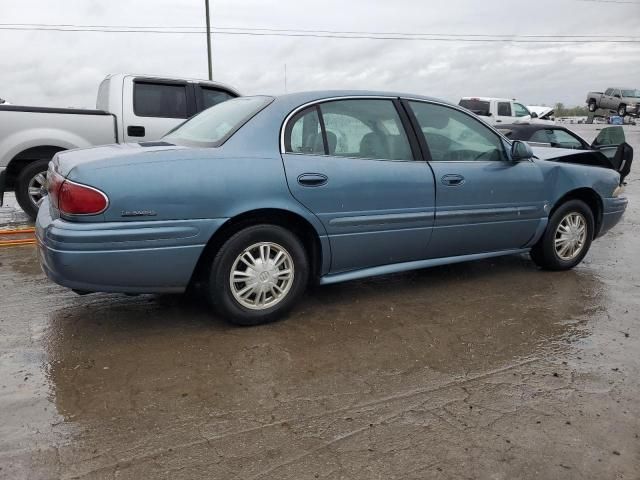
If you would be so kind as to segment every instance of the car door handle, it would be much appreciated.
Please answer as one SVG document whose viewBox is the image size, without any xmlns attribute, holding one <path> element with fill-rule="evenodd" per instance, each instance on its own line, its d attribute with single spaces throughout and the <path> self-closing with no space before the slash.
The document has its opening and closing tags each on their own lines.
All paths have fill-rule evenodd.
<svg viewBox="0 0 640 480">
<path fill-rule="evenodd" d="M 306 173 L 299 175 L 297 179 L 299 184 L 303 186 L 311 187 L 315 187 L 324 185 L 328 182 L 328 178 L 326 175 L 315 173 Z"/>
<path fill-rule="evenodd" d="M 145 127 L 143 126 L 133 126 L 133 125 L 127 127 L 127 135 L 133 137 L 144 137 L 146 133 L 145 131 Z"/>
<path fill-rule="evenodd" d="M 502 120 L 498 119 L 496 119 L 496 123 L 502 123 Z"/>
<path fill-rule="evenodd" d="M 463 184 L 464 184 L 465 180 L 463 176 L 462 175 L 454 174 L 446 174 L 448 175 L 444 175 L 441 179 L 441 183 L 448 186 L 459 186 Z"/>
</svg>

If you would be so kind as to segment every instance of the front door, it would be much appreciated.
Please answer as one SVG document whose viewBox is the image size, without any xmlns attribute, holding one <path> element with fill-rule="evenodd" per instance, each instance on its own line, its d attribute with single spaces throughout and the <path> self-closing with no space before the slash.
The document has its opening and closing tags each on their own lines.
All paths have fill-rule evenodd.
<svg viewBox="0 0 640 480">
<path fill-rule="evenodd" d="M 436 189 L 436 218 L 429 248 L 430 257 L 445 257 L 517 249 L 524 247 L 532 240 L 538 228 L 544 225 L 545 212 L 544 183 L 542 173 L 536 164 L 530 161 L 512 162 L 508 159 L 504 141 L 497 133 L 482 122 L 461 110 L 449 106 L 419 101 L 408 101 L 408 106 L 413 113 L 417 128 L 423 132 L 426 149 L 431 157 L 430 164 L 434 172 Z"/>
<path fill-rule="evenodd" d="M 320 219 L 330 240 L 332 260 L 330 272 L 335 273 L 373 266 L 425 259 L 433 223 L 435 196 L 433 175 L 427 163 L 416 159 L 418 155 L 417 146 L 411 145 L 403 124 L 397 100 L 378 98 L 358 98 L 327 101 L 308 107 L 292 117 L 285 126 L 283 159 L 289 188 L 294 197 Z"/>
</svg>

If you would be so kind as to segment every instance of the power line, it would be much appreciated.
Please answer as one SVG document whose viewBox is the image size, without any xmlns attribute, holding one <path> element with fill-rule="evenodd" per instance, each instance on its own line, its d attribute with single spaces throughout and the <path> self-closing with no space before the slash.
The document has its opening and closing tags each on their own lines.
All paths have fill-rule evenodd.
<svg viewBox="0 0 640 480">
<path fill-rule="evenodd" d="M 629 43 L 634 44 L 640 43 L 639 37 L 632 37 L 626 38 L 614 36 L 601 39 L 590 39 L 580 36 L 570 38 L 549 36 L 544 39 L 531 39 L 523 35 L 485 36 L 459 35 L 428 36 L 424 34 L 417 36 L 405 36 L 409 34 L 389 34 L 369 35 L 342 33 L 312 33 L 292 31 L 283 31 L 287 33 L 277 31 L 235 30 L 224 30 L 216 28 L 212 30 L 218 35 L 256 36 L 295 37 L 324 38 L 351 39 L 384 40 L 420 41 L 457 42 L 492 43 L 538 43 L 563 44 Z M 40 31 L 73 32 L 120 33 L 161 34 L 205 34 L 205 31 L 189 30 L 126 29 L 118 28 L 109 29 L 101 28 L 85 28 L 31 27 L 3 26 L 0 30 L 9 31 Z"/>
<path fill-rule="evenodd" d="M 569 38 L 586 39 L 595 38 L 614 39 L 618 38 L 627 39 L 640 39 L 640 37 L 631 35 L 591 34 L 556 35 L 542 34 L 533 35 L 527 34 L 469 34 L 401 32 L 342 31 L 331 30 L 285 29 L 253 27 L 249 28 L 241 27 L 212 27 L 218 34 L 226 31 L 255 33 L 260 32 L 270 32 L 292 34 L 300 34 L 305 33 L 316 34 L 360 36 L 403 36 L 462 38 L 505 38 L 509 39 L 516 38 Z M 143 33 L 148 31 L 152 33 L 205 33 L 201 26 L 142 26 L 120 25 L 88 25 L 66 24 L 40 24 L 0 23 L 0 27 L 16 27 L 16 29 L 40 27 L 44 30 L 56 30 L 61 29 L 71 31 L 113 31 L 118 33 L 127 32 Z M 196 31 L 182 31 L 191 29 Z M 597 1 L 595 0 L 581 0 L 585 1 Z"/>
</svg>

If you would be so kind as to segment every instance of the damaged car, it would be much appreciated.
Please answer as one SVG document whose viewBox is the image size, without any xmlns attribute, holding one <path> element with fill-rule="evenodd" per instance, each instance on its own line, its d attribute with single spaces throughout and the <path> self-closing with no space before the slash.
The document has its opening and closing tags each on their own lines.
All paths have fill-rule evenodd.
<svg viewBox="0 0 640 480">
<path fill-rule="evenodd" d="M 534 149 L 521 140 L 510 140 L 464 108 L 428 97 L 381 92 L 332 91 L 235 98 L 210 108 L 184 123 L 157 142 L 105 146 L 57 153 L 49 167 L 48 195 L 39 211 L 36 227 L 40 263 L 50 279 L 79 293 L 101 292 L 144 293 L 182 292 L 197 285 L 222 317 L 241 325 L 254 325 L 279 319 L 296 304 L 310 283 L 329 284 L 372 276 L 506 255 L 527 254 L 543 269 L 560 271 L 574 268 L 588 253 L 591 243 L 618 223 L 626 208 L 620 168 L 592 165 L 578 158 L 591 152 L 541 147 Z M 618 153 L 629 166 L 631 151 L 621 146 Z"/>
</svg>

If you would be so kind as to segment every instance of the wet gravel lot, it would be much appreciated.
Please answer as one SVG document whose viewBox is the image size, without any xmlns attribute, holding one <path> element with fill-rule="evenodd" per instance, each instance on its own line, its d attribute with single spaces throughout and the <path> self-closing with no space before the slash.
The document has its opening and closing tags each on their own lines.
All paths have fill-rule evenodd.
<svg viewBox="0 0 640 480">
<path fill-rule="evenodd" d="M 182 296 L 124 296 L 105 294 L 79 296 L 46 280 L 38 267 L 33 246 L 0 248 L 0 479 L 66 478 L 269 479 L 639 479 L 640 471 L 640 183 L 633 171 L 626 191 L 631 203 L 622 224 L 594 243 L 584 263 L 571 272 L 540 272 L 526 256 L 507 257 L 315 288 L 286 321 L 256 328 L 235 328 L 212 316 L 206 306 Z M 0 222 L 20 225 L 27 220 L 11 206 L 0 208 Z M 640 158 L 640 128 L 627 128 L 627 136 Z M 591 141 L 600 126 L 578 126 L 576 130 Z"/>
</svg>

